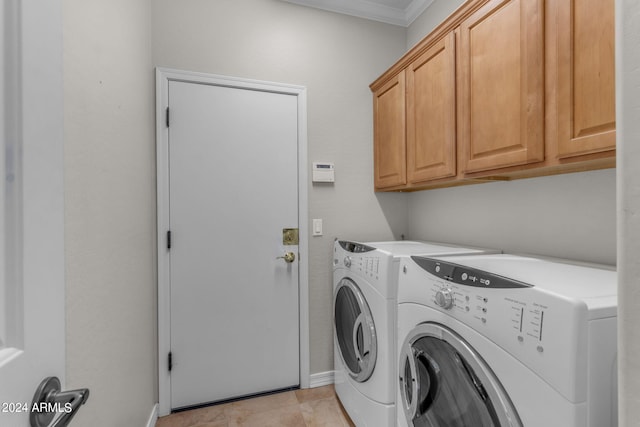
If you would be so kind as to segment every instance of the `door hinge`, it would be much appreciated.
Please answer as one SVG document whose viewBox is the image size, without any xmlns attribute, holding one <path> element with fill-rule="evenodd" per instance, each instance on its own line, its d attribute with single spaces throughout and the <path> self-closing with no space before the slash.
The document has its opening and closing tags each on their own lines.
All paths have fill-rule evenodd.
<svg viewBox="0 0 640 427">
<path fill-rule="evenodd" d="M 165 116 L 166 122 L 166 127 L 168 128 L 170 125 L 170 118 L 169 107 L 166 107 L 166 118 Z"/>
<path fill-rule="evenodd" d="M 173 366 L 172 359 L 172 352 L 169 352 L 168 355 L 168 371 L 171 372 L 172 370 L 172 364 Z"/>
<path fill-rule="evenodd" d="M 167 249 L 171 249 L 172 244 L 171 237 L 171 232 L 169 229 L 167 232 Z"/>
</svg>

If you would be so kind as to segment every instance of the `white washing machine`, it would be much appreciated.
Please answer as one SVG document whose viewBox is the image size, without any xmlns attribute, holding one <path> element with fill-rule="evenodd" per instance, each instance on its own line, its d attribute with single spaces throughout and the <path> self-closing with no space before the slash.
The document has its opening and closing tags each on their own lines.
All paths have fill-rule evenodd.
<svg viewBox="0 0 640 427">
<path fill-rule="evenodd" d="M 616 335 L 617 305 L 617 278 L 614 268 L 551 259 L 498 254 L 467 257 L 412 257 L 401 260 L 398 298 L 398 398 L 397 425 L 462 427 L 505 426 L 547 427 L 617 427 Z"/>
<path fill-rule="evenodd" d="M 336 240 L 334 248 L 334 350 L 335 387 L 337 395 L 351 418 L 358 427 L 371 426 L 392 426 L 395 422 L 395 403 L 397 378 L 396 369 L 396 328 L 397 288 L 400 258 L 415 254 L 437 255 L 483 253 L 483 249 L 463 248 L 445 244 L 407 241 L 362 243 L 340 240 Z"/>
</svg>

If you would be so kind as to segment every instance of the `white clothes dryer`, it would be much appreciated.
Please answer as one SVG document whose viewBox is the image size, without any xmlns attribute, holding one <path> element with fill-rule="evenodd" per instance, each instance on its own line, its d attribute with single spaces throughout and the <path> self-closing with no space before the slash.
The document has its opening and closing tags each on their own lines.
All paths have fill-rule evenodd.
<svg viewBox="0 0 640 427">
<path fill-rule="evenodd" d="M 335 387 L 338 397 L 351 418 L 357 426 L 391 426 L 395 423 L 396 371 L 396 328 L 397 289 L 400 259 L 413 254 L 442 255 L 483 253 L 488 251 L 475 248 L 463 248 L 445 244 L 409 241 L 360 243 L 336 239 L 334 246 L 334 343 Z"/>
<path fill-rule="evenodd" d="M 398 398 L 397 426 L 462 427 L 506 426 L 515 427 L 610 427 L 617 426 L 616 354 L 617 276 L 612 267 L 545 258 L 497 254 L 468 257 L 412 257 L 401 260 L 398 299 Z"/>
</svg>

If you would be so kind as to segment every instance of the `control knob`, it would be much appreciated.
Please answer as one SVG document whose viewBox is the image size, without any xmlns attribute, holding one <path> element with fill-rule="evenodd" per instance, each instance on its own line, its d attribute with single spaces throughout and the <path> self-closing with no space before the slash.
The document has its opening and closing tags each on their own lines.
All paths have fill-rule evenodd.
<svg viewBox="0 0 640 427">
<path fill-rule="evenodd" d="M 347 268 L 351 267 L 352 263 L 351 257 L 347 256 L 344 259 L 344 264 Z"/>
<path fill-rule="evenodd" d="M 453 305 L 453 297 L 451 289 L 442 289 L 437 291 L 435 297 L 435 301 L 437 305 L 445 309 L 451 309 Z"/>
</svg>

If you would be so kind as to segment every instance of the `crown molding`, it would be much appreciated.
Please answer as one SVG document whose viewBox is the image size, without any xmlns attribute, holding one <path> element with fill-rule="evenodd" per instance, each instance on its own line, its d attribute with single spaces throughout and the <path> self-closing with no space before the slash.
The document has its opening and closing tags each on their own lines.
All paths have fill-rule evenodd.
<svg viewBox="0 0 640 427">
<path fill-rule="evenodd" d="M 378 1 L 365 0 L 282 0 L 287 2 L 329 11 L 358 17 L 400 26 L 407 27 L 430 6 L 433 0 L 412 0 L 405 8 L 393 7 Z"/>
</svg>

